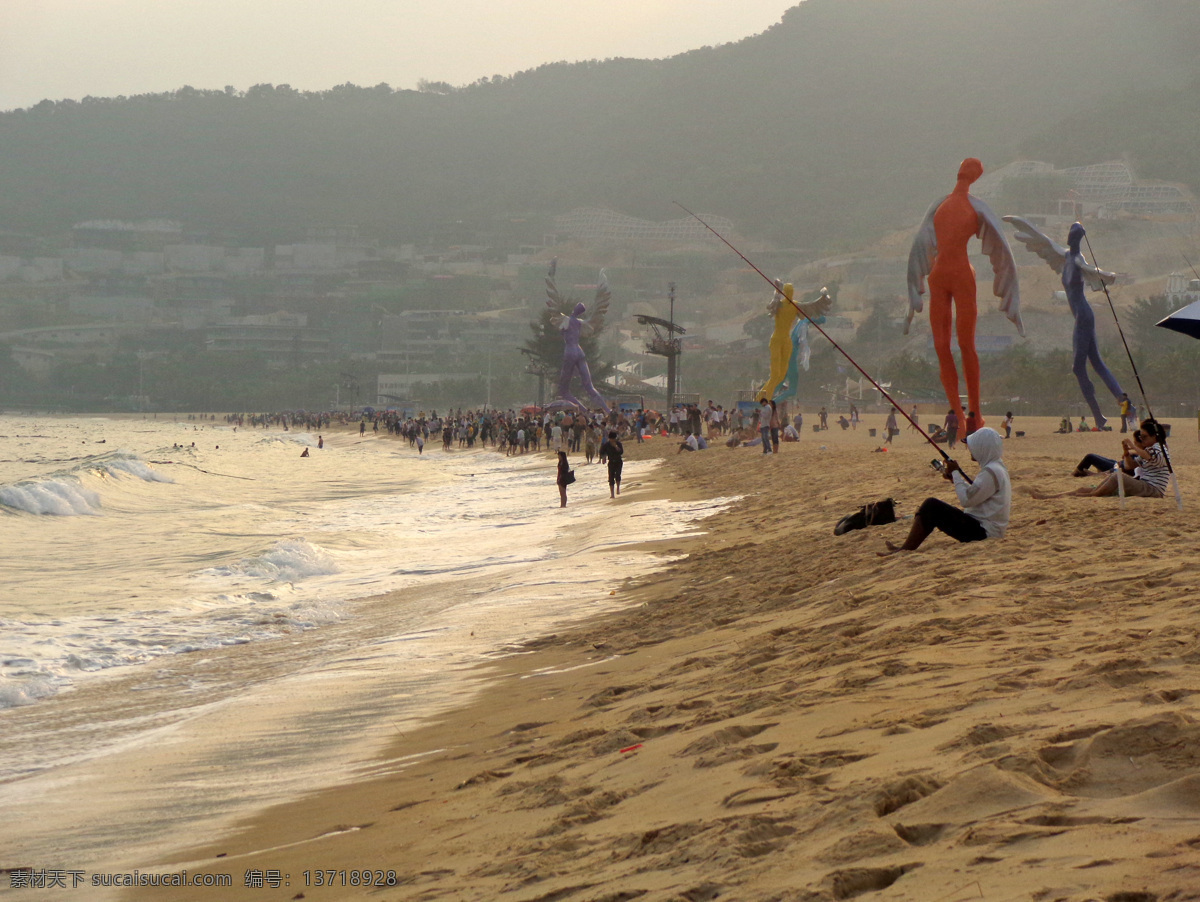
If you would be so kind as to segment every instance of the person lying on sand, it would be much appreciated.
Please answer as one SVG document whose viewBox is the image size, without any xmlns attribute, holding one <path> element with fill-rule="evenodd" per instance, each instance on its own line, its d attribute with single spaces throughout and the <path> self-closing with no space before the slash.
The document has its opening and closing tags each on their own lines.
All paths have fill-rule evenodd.
<svg viewBox="0 0 1200 902">
<path fill-rule="evenodd" d="M 1107 462 L 1108 475 L 1099 485 L 1061 493 L 1032 492 L 1030 496 L 1041 501 L 1070 496 L 1091 497 L 1105 497 L 1117 495 L 1121 489 L 1117 482 L 1120 478 L 1126 496 L 1162 498 L 1169 482 L 1170 473 L 1162 446 L 1166 436 L 1162 426 L 1152 419 L 1145 419 L 1132 438 L 1123 440 L 1122 468 L 1118 469 L 1118 462 L 1090 454 L 1082 461 L 1072 475 L 1081 477 L 1087 475 L 1089 466 L 1096 466 L 1099 470 Z"/>
<path fill-rule="evenodd" d="M 944 477 L 953 482 L 957 497 L 963 506 L 962 510 L 933 497 L 927 498 L 916 511 L 908 537 L 901 546 L 886 541 L 887 550 L 877 554 L 884 557 L 899 551 L 915 551 L 936 528 L 960 542 L 970 542 L 1003 537 L 1009 521 L 1011 505 L 1011 486 L 1008 472 L 1002 460 L 1003 438 L 994 430 L 984 426 L 965 439 L 972 458 L 982 466 L 974 482 L 968 482 L 957 461 L 947 460 L 943 473 Z"/>
</svg>

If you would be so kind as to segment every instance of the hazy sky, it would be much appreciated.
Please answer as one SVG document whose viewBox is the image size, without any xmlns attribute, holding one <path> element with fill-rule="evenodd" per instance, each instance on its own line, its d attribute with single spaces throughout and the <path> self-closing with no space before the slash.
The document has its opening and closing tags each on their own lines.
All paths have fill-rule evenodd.
<svg viewBox="0 0 1200 902">
<path fill-rule="evenodd" d="M 621 56 L 647 58 L 668 56 L 701 46 L 738 40 L 771 27 L 797 0 L 0 0 L 0 110 L 29 106 L 45 98 L 57 99 L 167 91 L 183 86 L 245 89 L 256 83 L 288 84 L 298 89 L 320 89 L 347 82 L 412 89 L 420 78 L 461 84 L 497 74 L 507 75 L 548 62 Z"/>
</svg>

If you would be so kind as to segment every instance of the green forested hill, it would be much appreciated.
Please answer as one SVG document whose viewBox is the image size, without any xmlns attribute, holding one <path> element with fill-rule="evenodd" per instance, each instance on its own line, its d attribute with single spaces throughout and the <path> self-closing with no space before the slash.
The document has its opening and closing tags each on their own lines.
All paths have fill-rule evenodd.
<svg viewBox="0 0 1200 902">
<path fill-rule="evenodd" d="M 808 0 L 760 36 L 659 61 L 627 60 L 550 65 L 452 90 L 403 91 L 347 86 L 316 93 L 262 85 L 243 93 L 181 89 L 173 94 L 44 103 L 0 116 L 0 229 L 54 233 L 81 219 L 166 216 L 259 241 L 283 240 L 308 223 L 357 223 L 391 240 L 421 240 L 439 221 L 482 221 L 512 213 L 552 215 L 582 204 L 601 205 L 655 220 L 680 216 L 671 200 L 732 217 L 741 231 L 792 246 L 837 247 L 918 218 L 937 191 L 950 189 L 959 159 L 973 154 L 993 168 L 1024 152 L 1064 165 L 1132 154 L 1143 175 L 1200 184 L 1198 127 L 1200 4 L 1183 0 Z"/>
</svg>

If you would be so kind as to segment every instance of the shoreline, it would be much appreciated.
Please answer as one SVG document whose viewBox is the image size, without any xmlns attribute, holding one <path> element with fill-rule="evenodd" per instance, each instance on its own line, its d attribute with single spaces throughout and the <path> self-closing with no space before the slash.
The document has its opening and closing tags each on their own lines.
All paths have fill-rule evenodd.
<svg viewBox="0 0 1200 902">
<path fill-rule="evenodd" d="M 599 498 L 600 467 L 582 478 L 570 518 L 558 513 L 550 454 L 515 463 L 496 458 L 486 467 L 480 450 L 445 455 L 437 469 L 465 476 L 500 471 L 497 482 L 470 488 L 469 492 L 489 491 L 503 526 L 514 513 L 537 529 L 490 531 L 464 546 L 465 559 L 494 553 L 495 564 L 450 571 L 389 592 L 370 591 L 348 602 L 351 616 L 312 630 L 288 631 L 271 639 L 158 657 L 148 666 L 110 667 L 52 699 L 6 712 L 11 750 L 53 737 L 59 745 L 79 752 L 0 785 L 9 808 L 9 859 L 49 867 L 131 871 L 202 833 L 223 832 L 239 817 L 320 786 L 352 779 L 361 762 L 370 762 L 393 733 L 460 703 L 474 683 L 471 668 L 527 639 L 621 603 L 610 594 L 606 572 L 642 573 L 662 547 L 661 536 L 679 516 L 691 521 L 688 505 L 665 504 L 649 463 L 627 467 L 628 499 L 641 507 L 635 529 L 613 525 L 608 497 Z M 392 557 L 403 566 L 430 566 L 431 556 L 402 543 Z M 572 568 L 558 587 L 536 577 L 546 563 Z M 513 508 L 503 501 L 514 480 L 526 497 Z"/>
<path fill-rule="evenodd" d="M 965 547 L 935 536 L 918 552 L 881 560 L 874 552 L 908 530 L 905 521 L 833 538 L 831 525 L 865 501 L 895 495 L 908 515 L 925 495 L 952 496 L 928 466 L 929 450 L 906 432 L 888 454 L 876 455 L 865 437 L 821 433 L 766 459 L 754 448 L 670 457 L 658 471 L 663 487 L 744 496 L 735 507 L 707 521 L 702 539 L 685 539 L 690 554 L 627 586 L 630 606 L 533 642 L 516 655 L 483 666 L 487 684 L 475 700 L 402 737 L 352 781 L 258 814 L 233 834 L 196 845 L 158 866 L 236 875 L 220 899 L 515 899 L 655 899 L 840 900 L 876 890 L 886 899 L 1032 899 L 1049 890 L 1071 902 L 1124 891 L 1187 899 L 1200 879 L 1200 856 L 1191 840 L 1200 830 L 1200 630 L 1188 624 L 1200 559 L 1190 540 L 1200 531 L 1200 453 L 1181 436 L 1172 447 L 1188 506 L 1178 513 L 1172 500 L 1132 499 L 1123 513 L 1112 499 L 1029 500 L 1028 485 L 1078 486 L 1065 475 L 1081 454 L 1116 443 L 1117 434 L 1045 435 L 1031 433 L 1005 449 L 1015 491 L 1010 536 Z M 395 869 L 396 887 L 305 886 L 304 870 Z M 290 875 L 289 887 L 243 888 L 247 868 Z M 191 899 L 187 891 L 141 890 L 127 898 Z M 655 456 L 676 446 L 656 439 Z"/>
</svg>

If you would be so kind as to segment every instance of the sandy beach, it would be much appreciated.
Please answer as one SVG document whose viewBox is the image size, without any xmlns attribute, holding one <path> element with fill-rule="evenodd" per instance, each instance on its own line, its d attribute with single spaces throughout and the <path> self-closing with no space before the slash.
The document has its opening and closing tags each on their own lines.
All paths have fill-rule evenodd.
<svg viewBox="0 0 1200 902">
<path fill-rule="evenodd" d="M 870 415 L 857 431 L 811 432 L 775 456 L 724 447 L 676 456 L 674 443 L 627 444 L 630 458 L 665 454 L 653 490 L 676 497 L 743 496 L 731 509 L 704 522 L 705 536 L 665 542 L 659 551 L 679 557 L 651 576 L 619 586 L 631 606 L 535 643 L 482 669 L 483 689 L 466 705 L 399 735 L 373 765 L 334 789 L 259 813 L 230 835 L 205 837 L 153 869 L 232 875 L 232 888 L 133 889 L 129 900 L 511 900 L 515 902 L 726 899 L 765 902 L 1028 900 L 1151 902 L 1200 899 L 1200 626 L 1191 619 L 1200 603 L 1200 451 L 1194 418 L 1176 418 L 1171 448 L 1184 496 L 1183 512 L 1167 499 L 1089 499 L 1032 500 L 1030 489 L 1062 491 L 1099 481 L 1071 479 L 1070 470 L 1089 450 L 1116 457 L 1119 433 L 1053 435 L 1058 420 L 1023 417 L 1004 449 L 1015 492 L 1008 537 L 962 546 L 937 533 L 917 552 L 880 558 L 885 539 L 903 540 L 909 520 L 834 537 L 833 524 L 867 501 L 893 496 L 903 517 L 930 495 L 953 501 L 950 487 L 929 465 L 934 452 L 907 428 L 883 454 L 865 426 L 883 427 L 883 415 Z M 634 516 L 639 497 L 635 491 L 613 505 L 613 516 Z M 599 468 L 581 468 L 580 479 L 601 479 Z M 955 456 L 973 473 L 965 450 Z"/>
</svg>

